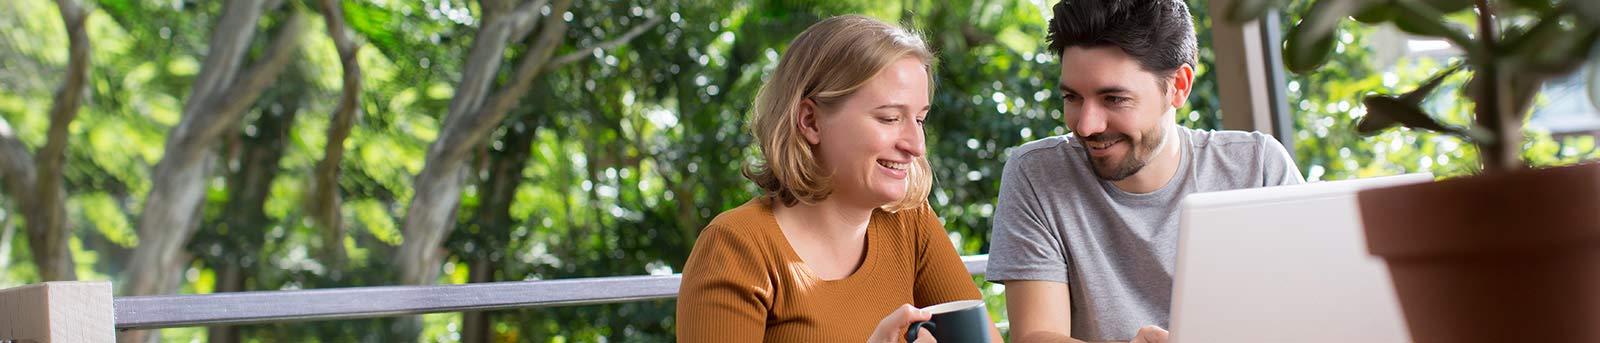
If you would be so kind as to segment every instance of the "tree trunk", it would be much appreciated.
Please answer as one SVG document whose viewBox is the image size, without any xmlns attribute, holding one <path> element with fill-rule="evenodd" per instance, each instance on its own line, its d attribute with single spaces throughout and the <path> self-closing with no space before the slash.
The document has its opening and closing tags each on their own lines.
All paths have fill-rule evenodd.
<svg viewBox="0 0 1600 343">
<path fill-rule="evenodd" d="M 217 159 L 211 148 L 222 135 L 234 129 L 245 111 L 277 77 L 299 46 L 304 14 L 296 9 L 256 64 L 242 74 L 239 70 L 265 6 L 261 0 L 232 0 L 225 5 L 209 44 L 207 56 L 185 105 L 182 118 L 168 135 L 162 160 L 156 166 L 152 176 L 152 188 L 144 203 L 138 226 L 139 241 L 121 278 L 122 295 L 144 295 L 173 293 L 178 287 L 183 268 L 189 262 L 184 247 L 198 229 L 206 182 Z M 117 339 L 123 342 L 146 342 L 156 339 L 151 330 L 120 332 Z"/>
<path fill-rule="evenodd" d="M 486 23 L 477 36 L 465 67 L 462 81 L 452 101 L 439 137 L 430 146 L 423 169 L 416 178 L 413 186 L 415 190 L 403 227 L 404 240 L 396 260 L 401 269 L 401 283 L 413 285 L 433 284 L 437 278 L 444 255 L 441 245 L 451 228 L 451 223 L 460 200 L 460 189 L 467 169 L 464 158 L 471 149 L 482 142 L 503 117 L 509 108 L 525 91 L 532 79 L 542 69 L 565 33 L 567 23 L 562 20 L 545 20 L 539 38 L 522 59 L 507 86 L 490 98 L 486 97 L 490 84 L 496 76 L 508 39 L 512 37 L 519 18 L 537 13 L 530 3 L 526 3 L 513 14 L 493 16 L 493 21 Z M 558 15 L 570 7 L 572 0 L 559 0 L 550 13 Z"/>
<path fill-rule="evenodd" d="M 265 228 L 271 221 L 266 214 L 264 205 L 270 193 L 272 183 L 278 174 L 281 158 L 287 147 L 288 137 L 303 101 L 303 89 L 308 86 L 301 80 L 299 68 L 293 68 L 285 78 L 276 100 L 277 106 L 264 107 L 254 123 L 255 135 L 243 134 L 240 140 L 244 150 L 239 154 L 238 169 L 227 175 L 228 189 L 232 192 L 223 214 L 224 224 L 230 231 L 224 236 L 226 251 L 215 266 L 218 272 L 216 293 L 244 291 L 245 278 L 252 269 L 244 266 L 243 259 L 252 257 L 262 248 L 260 242 L 265 239 Z M 239 342 L 238 328 L 233 326 L 210 327 L 208 342 Z"/>
<path fill-rule="evenodd" d="M 510 232 L 514 222 L 510 214 L 510 207 L 515 197 L 516 189 L 524 180 L 522 171 L 526 168 L 540 117 L 535 114 L 527 114 L 511 125 L 502 139 L 504 150 L 489 152 L 489 176 L 482 183 L 478 189 L 487 192 L 480 203 L 476 217 L 482 238 L 475 240 L 487 251 L 489 247 L 508 246 L 512 239 Z M 489 312 L 466 312 L 463 317 L 462 343 L 487 343 L 492 337 L 492 319 Z M 488 252 L 473 257 L 469 277 L 470 281 L 475 283 L 496 281 L 494 275 L 499 262 L 493 254 Z"/>
<path fill-rule="evenodd" d="M 88 71 L 90 43 L 85 28 L 86 12 L 74 0 L 58 0 L 57 3 L 69 37 L 69 57 L 66 80 L 56 92 L 50 113 L 51 122 L 46 143 L 39 151 L 35 159 L 38 169 L 35 175 L 34 190 L 41 201 L 22 202 L 26 213 L 29 243 L 41 277 L 46 281 L 77 280 L 69 245 L 71 234 L 67 228 L 64 204 L 66 196 L 62 180 L 66 146 L 70 133 L 67 128 L 77 115 L 82 100 Z"/>
<path fill-rule="evenodd" d="M 198 227 L 198 216 L 204 197 L 205 184 L 216 158 L 211 149 L 225 132 L 234 129 L 243 112 L 279 74 L 297 48 L 304 15 L 296 10 L 259 61 L 248 72 L 241 74 L 239 68 L 253 38 L 256 26 L 264 8 L 261 0 L 233 0 L 226 4 L 210 43 L 207 56 L 184 110 L 183 118 L 168 136 L 163 157 L 152 175 L 152 189 L 145 200 L 138 227 L 140 244 L 135 250 L 124 276 L 123 295 L 165 294 L 176 290 L 185 259 L 182 255 L 184 246 Z"/>
<path fill-rule="evenodd" d="M 487 311 L 463 312 L 463 324 L 461 334 L 461 343 L 488 343 L 493 335 L 491 316 L 491 312 Z M 475 260 L 470 264 L 469 282 L 474 283 L 493 282 L 496 263 L 485 258 Z"/>
<path fill-rule="evenodd" d="M 355 118 L 360 116 L 361 72 L 356 56 L 359 47 L 350 37 L 346 30 L 342 8 L 332 0 L 318 0 L 318 5 L 341 60 L 343 75 L 341 98 L 333 114 L 327 135 L 323 158 L 316 165 L 310 201 L 306 202 L 314 222 L 323 233 L 323 255 L 335 271 L 341 270 L 346 257 L 344 249 L 345 228 L 340 215 L 341 202 L 338 182 L 341 162 L 344 154 L 344 143 L 350 134 Z"/>
<path fill-rule="evenodd" d="M 9 126 L 0 121 L 0 179 L 4 180 L 4 187 L 11 197 L 19 200 L 21 212 L 26 219 L 26 231 L 31 252 L 41 278 L 45 281 L 76 280 L 75 266 L 70 251 L 70 232 L 67 228 L 64 203 L 66 195 L 62 179 L 67 141 L 70 136 L 69 127 L 81 105 L 88 71 L 90 43 L 85 29 L 86 11 L 73 0 L 58 0 L 57 3 L 69 37 L 69 57 L 65 80 L 53 97 L 47 141 L 35 157 L 30 155 L 26 147 L 14 134 Z"/>
<path fill-rule="evenodd" d="M 555 49 L 561 44 L 567 28 L 565 20 L 545 20 L 535 40 L 519 62 L 508 83 L 489 98 L 484 97 L 504 53 L 507 37 L 515 37 L 519 26 L 538 21 L 525 19 L 532 13 L 535 3 L 525 3 L 509 15 L 492 15 L 477 37 L 465 68 L 462 84 L 452 102 L 439 136 L 429 149 L 424 168 L 414 182 L 415 192 L 403 227 L 404 241 L 395 262 L 402 268 L 401 279 L 404 284 L 432 284 L 436 279 L 445 254 L 440 246 L 450 231 L 451 223 L 460 200 L 460 190 L 466 168 L 464 158 L 471 149 L 482 143 L 499 124 L 506 114 L 527 92 L 534 78 L 554 68 L 586 58 L 595 50 L 624 44 L 663 21 L 658 16 L 612 40 L 559 57 L 552 56 Z M 566 13 L 573 0 L 558 0 L 552 7 L 552 14 Z"/>
<path fill-rule="evenodd" d="M 12 220 L 13 216 L 8 215 L 0 219 L 0 270 L 10 270 L 10 262 L 12 241 L 15 233 L 15 226 Z M 3 203 L 0 203 L 0 209 L 8 208 Z"/>
</svg>

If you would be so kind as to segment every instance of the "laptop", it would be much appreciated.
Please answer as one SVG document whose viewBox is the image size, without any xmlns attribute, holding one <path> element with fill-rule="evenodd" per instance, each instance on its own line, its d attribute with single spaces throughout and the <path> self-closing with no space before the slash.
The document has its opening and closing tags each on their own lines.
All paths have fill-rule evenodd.
<svg viewBox="0 0 1600 343">
<path fill-rule="evenodd" d="M 1355 193 L 1362 189 L 1426 182 L 1434 178 L 1426 173 L 1196 194 L 1183 200 L 1180 216 L 1180 243 L 1177 258 L 1169 341 L 1177 343 L 1227 342 L 1410 342 L 1409 337 L 1385 263 L 1367 251 Z"/>
</svg>

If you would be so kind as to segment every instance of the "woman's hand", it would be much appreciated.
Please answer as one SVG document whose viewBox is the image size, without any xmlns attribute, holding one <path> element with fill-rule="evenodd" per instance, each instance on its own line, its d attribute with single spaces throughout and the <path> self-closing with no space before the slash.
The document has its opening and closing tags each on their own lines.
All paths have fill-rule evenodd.
<svg viewBox="0 0 1600 343">
<path fill-rule="evenodd" d="M 931 319 L 931 314 L 926 311 L 917 308 L 905 303 L 881 320 L 870 337 L 867 343 L 897 343 L 902 342 L 908 327 L 913 323 Z M 926 329 L 919 329 L 918 340 L 914 343 L 937 342 Z"/>
</svg>

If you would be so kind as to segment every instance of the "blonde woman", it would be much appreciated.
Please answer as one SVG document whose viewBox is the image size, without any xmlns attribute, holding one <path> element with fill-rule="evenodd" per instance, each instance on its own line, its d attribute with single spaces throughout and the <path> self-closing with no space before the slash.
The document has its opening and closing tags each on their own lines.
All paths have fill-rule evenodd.
<svg viewBox="0 0 1600 343">
<path fill-rule="evenodd" d="M 925 155 L 923 123 L 930 104 L 932 56 L 920 36 L 872 18 L 851 15 L 831 18 L 813 25 L 795 39 L 755 101 L 752 129 L 763 156 L 761 164 L 745 168 L 745 174 L 767 193 L 717 217 L 701 233 L 684 270 L 677 310 L 678 340 L 684 342 L 901 342 L 909 324 L 931 317 L 919 307 L 981 297 L 939 221 L 925 201 L 932 183 Z M 994 342 L 1000 340 L 990 324 Z"/>
</svg>

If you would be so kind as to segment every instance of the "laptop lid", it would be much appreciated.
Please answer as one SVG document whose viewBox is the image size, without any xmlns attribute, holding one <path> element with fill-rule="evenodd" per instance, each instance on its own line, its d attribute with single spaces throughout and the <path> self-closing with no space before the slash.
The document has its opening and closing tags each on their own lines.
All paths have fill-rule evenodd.
<svg viewBox="0 0 1600 343">
<path fill-rule="evenodd" d="M 1170 341 L 1180 343 L 1223 342 L 1408 342 L 1409 338 L 1385 263 L 1367 252 L 1356 197 L 1357 190 L 1431 181 L 1431 174 L 1410 174 L 1406 175 L 1196 194 L 1188 196 L 1183 203 L 1171 318 Z"/>
</svg>

